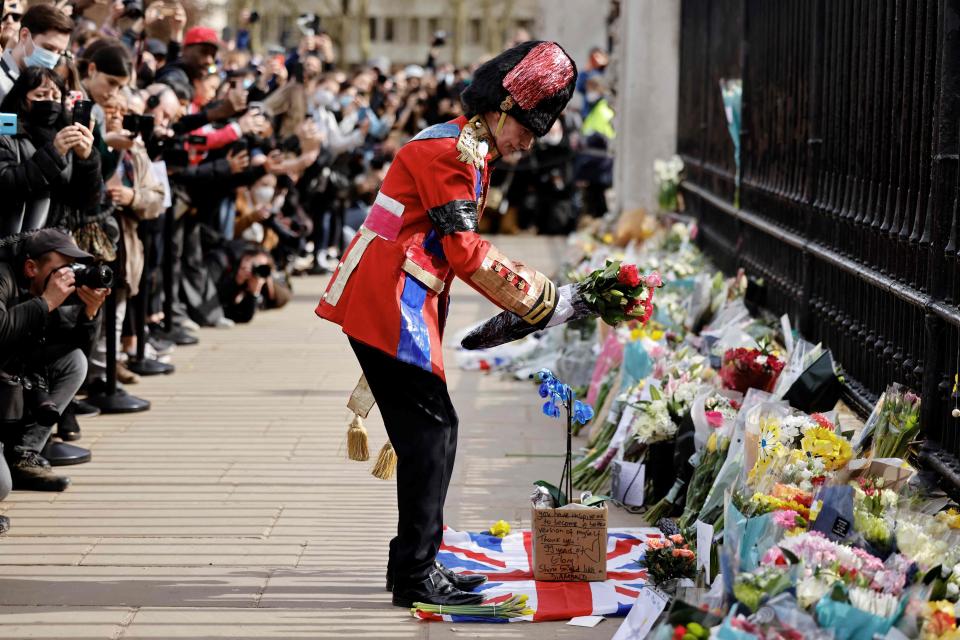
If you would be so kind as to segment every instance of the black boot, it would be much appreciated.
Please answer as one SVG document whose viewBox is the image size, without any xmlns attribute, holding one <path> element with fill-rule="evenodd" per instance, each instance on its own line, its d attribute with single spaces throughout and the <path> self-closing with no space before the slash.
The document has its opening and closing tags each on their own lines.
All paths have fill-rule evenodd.
<svg viewBox="0 0 960 640">
<path fill-rule="evenodd" d="M 50 491 L 63 491 L 70 485 L 70 477 L 60 476 L 53 472 L 48 461 L 35 452 L 29 452 L 16 460 L 11 460 L 9 465 L 14 489 L 19 490 Z"/>
<path fill-rule="evenodd" d="M 416 602 L 448 606 L 481 604 L 483 595 L 464 592 L 454 587 L 438 570 L 434 569 L 427 578 L 416 584 L 402 587 L 398 585 L 394 586 L 392 602 L 394 606 L 409 608 Z"/>
<path fill-rule="evenodd" d="M 69 407 L 58 421 L 56 434 L 62 441 L 67 442 L 78 441 L 81 437 L 80 426 L 76 418 Z"/>
<path fill-rule="evenodd" d="M 440 562 L 436 560 L 435 565 L 437 570 L 456 588 L 463 591 L 469 592 L 487 582 L 487 577 L 482 575 L 460 574 L 448 569 Z M 386 580 L 386 591 L 393 591 L 393 583 L 392 572 L 388 569 Z"/>
<path fill-rule="evenodd" d="M 87 402 L 75 398 L 68 406 L 67 411 L 71 413 L 76 417 L 81 417 L 85 418 L 98 416 L 101 412 L 99 408 Z"/>
</svg>

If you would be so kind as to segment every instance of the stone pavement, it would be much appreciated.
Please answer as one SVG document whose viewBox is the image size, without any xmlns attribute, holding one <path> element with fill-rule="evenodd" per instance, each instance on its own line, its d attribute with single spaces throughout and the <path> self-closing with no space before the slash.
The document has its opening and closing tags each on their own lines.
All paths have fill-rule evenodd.
<svg viewBox="0 0 960 640">
<path fill-rule="evenodd" d="M 0 507 L 12 519 L 12 532 L 0 539 L 0 638 L 100 639 L 179 638 L 418 638 L 611 638 L 620 622 L 614 618 L 589 631 L 562 624 L 454 625 L 414 621 L 405 610 L 392 607 L 383 588 L 386 544 L 396 523 L 394 485 L 369 476 L 369 465 L 343 460 L 348 411 L 343 405 L 360 371 L 340 330 L 312 315 L 326 279 L 298 278 L 294 300 L 286 309 L 260 314 L 250 325 L 202 332 L 200 346 L 180 348 L 174 355 L 176 375 L 149 379 L 129 389 L 153 401 L 151 412 L 83 419 L 83 444 L 93 450 L 93 462 L 68 469 L 74 485 L 62 494 L 14 492 Z M 490 375 L 457 370 L 448 354 L 449 387 L 461 418 L 459 457 L 447 506 L 447 524 L 459 529 L 484 530 L 501 517 L 515 526 L 529 527 L 529 492 L 534 479 L 559 480 L 564 443 L 561 422 L 542 417 L 534 387 Z M 514 236 L 497 240 L 502 249 L 548 271 L 560 258 L 563 241 Z M 454 284 L 450 332 L 496 309 L 463 283 Z M 386 440 L 376 411 L 367 422 L 374 451 Z M 640 525 L 639 518 L 613 510 L 613 526 Z"/>
</svg>

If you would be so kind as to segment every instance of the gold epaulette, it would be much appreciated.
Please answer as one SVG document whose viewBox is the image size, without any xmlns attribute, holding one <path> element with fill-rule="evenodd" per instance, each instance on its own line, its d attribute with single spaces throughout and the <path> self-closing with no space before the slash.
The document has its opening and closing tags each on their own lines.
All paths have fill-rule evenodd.
<svg viewBox="0 0 960 640">
<path fill-rule="evenodd" d="M 458 160 L 465 163 L 472 164 L 478 169 L 482 170 L 486 161 L 486 157 L 491 148 L 490 133 L 481 116 L 477 115 L 464 126 L 458 138 L 456 147 L 459 153 Z"/>
</svg>

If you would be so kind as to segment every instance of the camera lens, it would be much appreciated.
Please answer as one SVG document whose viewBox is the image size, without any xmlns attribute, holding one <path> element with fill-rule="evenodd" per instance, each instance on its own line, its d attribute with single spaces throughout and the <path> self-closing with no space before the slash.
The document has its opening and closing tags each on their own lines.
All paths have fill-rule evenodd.
<svg viewBox="0 0 960 640">
<path fill-rule="evenodd" d="M 114 285 L 114 273 L 111 267 L 105 264 L 86 265 L 80 264 L 74 264 L 69 266 L 76 273 L 76 278 L 75 282 L 77 287 L 85 286 L 92 289 L 107 288 L 112 288 Z"/>
<path fill-rule="evenodd" d="M 257 277 L 266 278 L 270 276 L 272 271 L 270 265 L 266 264 L 261 264 L 253 267 L 252 271 Z"/>
</svg>

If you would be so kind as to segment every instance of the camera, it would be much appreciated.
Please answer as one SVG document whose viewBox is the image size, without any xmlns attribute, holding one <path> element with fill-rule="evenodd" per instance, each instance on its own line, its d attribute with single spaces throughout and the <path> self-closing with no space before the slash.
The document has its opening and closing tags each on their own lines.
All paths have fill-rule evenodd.
<svg viewBox="0 0 960 640">
<path fill-rule="evenodd" d="M 75 285 L 77 288 L 84 286 L 94 289 L 99 289 L 112 288 L 114 285 L 114 273 L 111 267 L 102 263 L 97 263 L 89 265 L 78 263 L 74 263 L 64 267 L 73 271 L 75 275 Z"/>
<path fill-rule="evenodd" d="M 144 9 L 143 0 L 123 0 L 124 12 L 124 17 L 128 17 L 134 19 L 138 19 L 144 16 Z"/>
<path fill-rule="evenodd" d="M 132 137 L 140 136 L 144 140 L 148 140 L 153 134 L 155 127 L 155 123 L 154 116 L 150 115 L 127 114 L 123 118 L 122 125 L 123 129 L 131 132 Z"/>
<path fill-rule="evenodd" d="M 204 135 L 182 134 L 174 137 L 164 137 L 152 136 L 145 141 L 147 153 L 153 161 L 162 160 L 171 168 L 186 168 L 189 164 L 189 155 L 185 148 L 184 144 L 199 145 L 206 145 L 208 140 Z"/>
<path fill-rule="evenodd" d="M 261 264 L 252 267 L 252 275 L 262 278 L 268 278 L 272 275 L 272 270 L 269 264 Z"/>
</svg>

